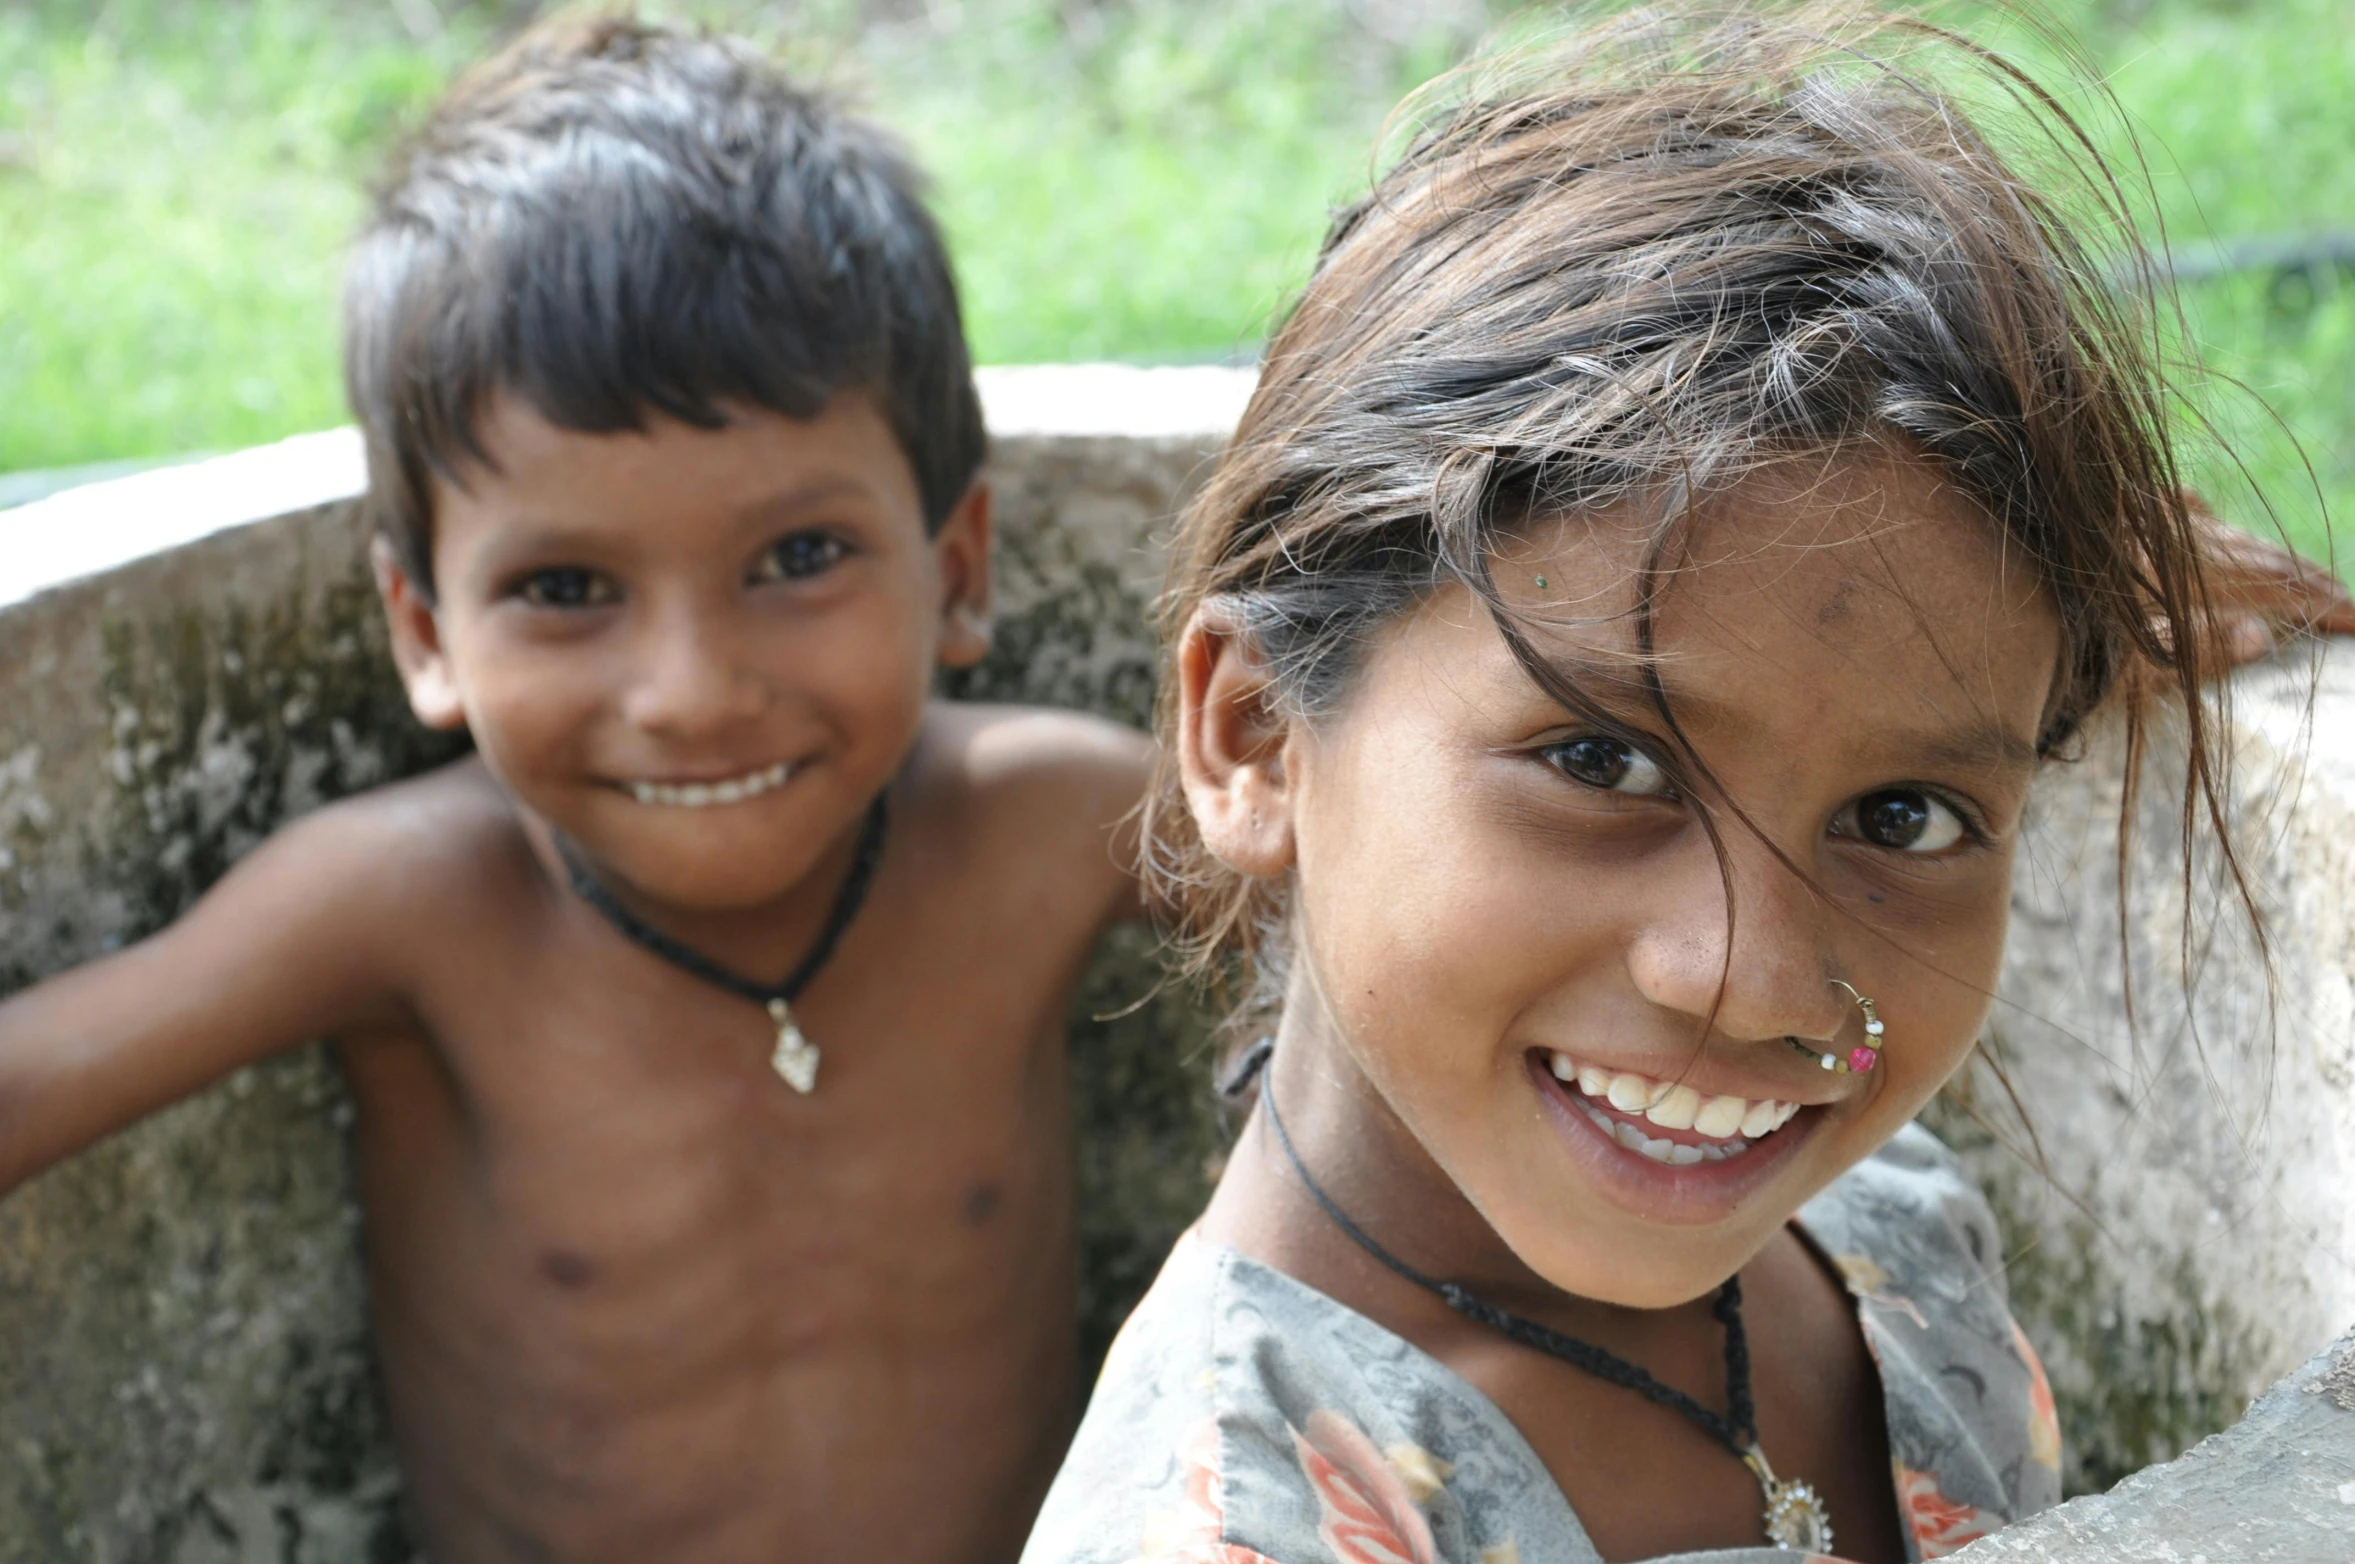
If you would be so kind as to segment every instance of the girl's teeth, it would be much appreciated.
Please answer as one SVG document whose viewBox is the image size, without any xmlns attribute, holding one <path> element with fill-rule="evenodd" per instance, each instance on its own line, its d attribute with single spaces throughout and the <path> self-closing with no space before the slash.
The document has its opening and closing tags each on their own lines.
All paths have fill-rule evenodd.
<svg viewBox="0 0 2355 1564">
<path fill-rule="evenodd" d="M 1727 1138 L 1741 1133 L 1752 1104 L 1738 1096 L 1721 1095 L 1710 1098 L 1696 1114 L 1693 1127 L 1700 1133 L 1715 1138 Z"/>
<path fill-rule="evenodd" d="M 1720 1162 L 1745 1153 L 1750 1148 L 1747 1141 L 1737 1139 L 1710 1145 L 1693 1145 L 1647 1136 L 1627 1121 L 1607 1118 L 1598 1110 L 1588 1107 L 1583 1109 L 1596 1125 L 1626 1149 L 1665 1165 L 1690 1166 L 1706 1162 Z"/>
<path fill-rule="evenodd" d="M 1646 1112 L 1646 1117 L 1655 1124 L 1672 1129 L 1691 1129 L 1695 1127 L 1695 1116 L 1702 1104 L 1699 1094 L 1687 1085 L 1677 1084 L 1657 1095 Z"/>
<path fill-rule="evenodd" d="M 1722 1160 L 1747 1150 L 1749 1145 L 1782 1127 L 1798 1110 L 1797 1104 L 1773 1100 L 1753 1101 L 1729 1094 L 1705 1098 L 1689 1086 L 1582 1063 L 1562 1052 L 1552 1052 L 1547 1061 L 1551 1075 L 1589 1097 L 1601 1097 L 1624 1114 L 1639 1115 L 1664 1129 L 1689 1130 L 1723 1145 L 1694 1146 L 1648 1136 L 1634 1126 L 1589 1107 L 1589 1118 L 1626 1148 L 1666 1164 L 1683 1166 Z"/>
</svg>

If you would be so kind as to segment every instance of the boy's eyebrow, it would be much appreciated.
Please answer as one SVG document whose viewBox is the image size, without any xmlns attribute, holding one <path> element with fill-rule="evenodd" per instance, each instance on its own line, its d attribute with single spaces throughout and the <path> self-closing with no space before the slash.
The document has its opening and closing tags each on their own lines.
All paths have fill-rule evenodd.
<svg viewBox="0 0 2355 1564">
<path fill-rule="evenodd" d="M 2033 740 L 2017 733 L 1992 716 L 1976 715 L 1952 727 L 1881 728 L 1890 749 L 1919 755 L 1933 766 L 1988 773 L 2035 771 L 2042 758 Z M 1635 656 L 1600 658 L 1556 651 L 1542 658 L 1557 677 L 1607 711 L 1656 720 L 1658 708 Z M 1688 719 L 1698 718 L 1701 726 L 1737 730 L 1749 724 L 1749 716 L 1739 703 L 1678 687 L 1664 670 L 1658 676 L 1659 689 L 1682 726 L 1691 727 Z"/>
<path fill-rule="evenodd" d="M 829 475 L 749 502 L 739 508 L 739 515 L 748 518 L 765 518 L 806 509 L 839 498 L 873 499 L 875 495 L 872 487 L 862 480 L 846 475 Z"/>
<path fill-rule="evenodd" d="M 735 509 L 738 518 L 751 521 L 769 520 L 813 507 L 838 498 L 874 499 L 874 488 L 857 478 L 835 474 L 749 501 Z M 514 537 L 526 545 L 562 547 L 599 528 L 587 528 L 562 516 L 533 512 L 513 517 L 505 523 Z"/>
</svg>

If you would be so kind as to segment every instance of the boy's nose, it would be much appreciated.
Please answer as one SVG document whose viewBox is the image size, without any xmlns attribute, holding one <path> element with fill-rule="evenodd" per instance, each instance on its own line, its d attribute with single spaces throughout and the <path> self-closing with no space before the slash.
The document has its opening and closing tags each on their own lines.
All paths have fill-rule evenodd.
<svg viewBox="0 0 2355 1564">
<path fill-rule="evenodd" d="M 756 717 L 768 703 L 768 683 L 735 648 L 723 630 L 691 615 L 678 615 L 649 635 L 623 701 L 625 719 L 644 731 L 675 739 L 691 739 L 721 732 Z"/>
</svg>

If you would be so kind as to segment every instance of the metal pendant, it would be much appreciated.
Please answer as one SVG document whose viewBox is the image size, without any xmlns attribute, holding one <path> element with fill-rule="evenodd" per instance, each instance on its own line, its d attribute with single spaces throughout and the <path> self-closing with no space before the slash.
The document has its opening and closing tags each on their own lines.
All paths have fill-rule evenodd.
<svg viewBox="0 0 2355 1564">
<path fill-rule="evenodd" d="M 777 1027 L 777 1039 L 771 1062 L 776 1073 L 798 1093 L 808 1096 L 815 1088 L 821 1051 L 808 1041 L 794 1020 L 787 1002 L 781 999 L 772 999 L 766 1008 Z"/>
<path fill-rule="evenodd" d="M 1762 1451 L 1754 1444 L 1741 1454 L 1760 1486 L 1764 1503 L 1762 1525 L 1765 1537 L 1779 1547 L 1814 1554 L 1829 1554 L 1833 1544 L 1833 1533 L 1823 1501 L 1809 1483 L 1797 1480 L 1786 1482 L 1777 1480 Z"/>
</svg>

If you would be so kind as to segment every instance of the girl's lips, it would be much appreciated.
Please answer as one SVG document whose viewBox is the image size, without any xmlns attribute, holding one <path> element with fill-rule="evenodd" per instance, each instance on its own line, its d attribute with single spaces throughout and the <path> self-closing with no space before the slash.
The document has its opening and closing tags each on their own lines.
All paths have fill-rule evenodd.
<svg viewBox="0 0 2355 1564">
<path fill-rule="evenodd" d="M 1703 1225 L 1728 1218 L 1754 1191 L 1774 1177 L 1820 1123 L 1826 1111 L 1821 1106 L 1798 1107 L 1758 1138 L 1701 1136 L 1690 1131 L 1667 1132 L 1643 1118 L 1584 1095 L 1575 1083 L 1558 1080 L 1541 1052 L 1528 1055 L 1528 1076 L 1568 1154 L 1612 1202 L 1641 1218 L 1677 1225 Z M 1669 1150 L 1630 1149 L 1628 1136 L 1664 1144 Z"/>
</svg>

